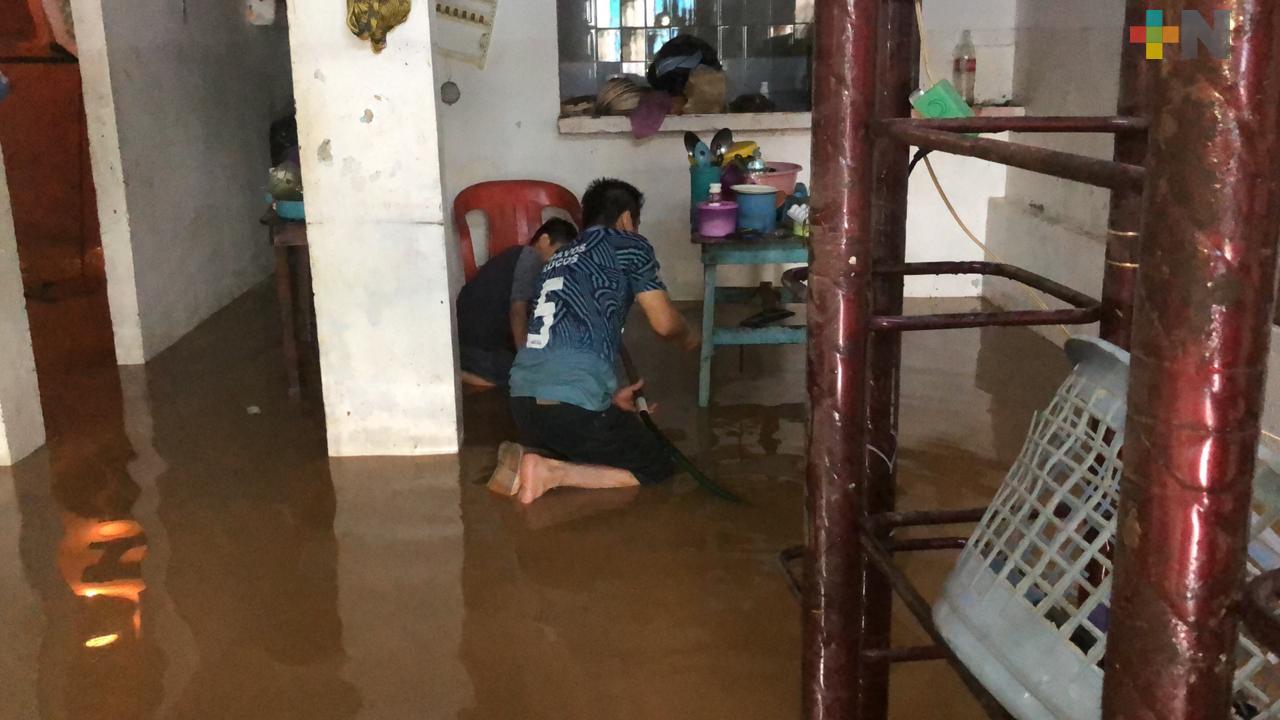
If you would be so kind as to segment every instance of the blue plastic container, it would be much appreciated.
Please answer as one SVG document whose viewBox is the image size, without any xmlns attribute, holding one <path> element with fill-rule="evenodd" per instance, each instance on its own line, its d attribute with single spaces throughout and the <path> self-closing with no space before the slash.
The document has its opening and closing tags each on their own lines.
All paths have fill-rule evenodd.
<svg viewBox="0 0 1280 720">
<path fill-rule="evenodd" d="M 733 188 L 739 208 L 738 213 L 738 225 L 740 229 L 767 233 L 776 229 L 777 214 L 776 193 L 773 188 L 766 186 L 739 186 Z M 738 189 L 748 187 L 768 187 L 768 192 L 756 193 Z"/>
<path fill-rule="evenodd" d="M 283 219 L 292 220 L 305 220 L 304 201 L 293 201 L 279 200 L 275 202 L 277 215 Z"/>
</svg>

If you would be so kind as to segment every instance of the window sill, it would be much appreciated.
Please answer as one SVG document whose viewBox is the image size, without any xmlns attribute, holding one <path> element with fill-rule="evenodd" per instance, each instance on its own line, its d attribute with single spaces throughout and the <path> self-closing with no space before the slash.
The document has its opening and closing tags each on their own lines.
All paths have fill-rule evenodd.
<svg viewBox="0 0 1280 720">
<path fill-rule="evenodd" d="M 658 134 L 693 132 L 714 132 L 726 126 L 736 132 L 771 130 L 777 131 L 792 130 L 809 130 L 811 116 L 810 112 L 777 112 L 773 113 L 742 113 L 668 116 Z M 574 135 L 607 134 L 631 134 L 631 122 L 628 116 L 607 116 L 603 117 L 577 117 L 559 118 L 558 123 L 559 134 Z"/>
<path fill-rule="evenodd" d="M 736 133 L 752 131 L 779 131 L 810 130 L 811 112 L 776 112 L 772 113 L 742 113 L 669 116 L 665 121 L 658 134 L 682 133 L 687 131 L 698 132 L 713 132 L 727 126 Z M 602 117 L 571 117 L 558 119 L 558 133 L 565 135 L 592 135 L 631 134 L 631 120 L 625 116 L 606 116 Z M 975 114 L 982 117 L 1011 117 L 1026 116 L 1025 108 L 1020 106 L 978 106 Z"/>
</svg>

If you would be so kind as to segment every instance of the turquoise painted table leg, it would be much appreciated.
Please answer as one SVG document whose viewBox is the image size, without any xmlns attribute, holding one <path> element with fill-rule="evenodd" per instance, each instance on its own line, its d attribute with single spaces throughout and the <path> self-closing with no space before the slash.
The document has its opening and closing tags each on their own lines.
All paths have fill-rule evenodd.
<svg viewBox="0 0 1280 720">
<path fill-rule="evenodd" d="M 705 408 L 709 406 L 711 377 L 711 367 L 714 350 L 713 338 L 714 334 L 716 294 L 716 264 L 704 264 L 704 299 L 702 319 L 702 341 L 700 353 L 699 396 L 699 406 Z"/>
</svg>

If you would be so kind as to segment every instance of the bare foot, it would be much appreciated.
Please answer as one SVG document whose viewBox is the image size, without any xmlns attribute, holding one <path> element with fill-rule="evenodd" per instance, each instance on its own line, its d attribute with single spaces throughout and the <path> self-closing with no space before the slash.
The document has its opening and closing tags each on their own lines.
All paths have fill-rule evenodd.
<svg viewBox="0 0 1280 720">
<path fill-rule="evenodd" d="M 460 379 L 463 385 L 464 394 L 470 394 L 488 391 L 497 387 L 496 384 L 482 377 L 467 371 L 462 371 Z"/>
<path fill-rule="evenodd" d="M 563 490 L 549 495 L 532 504 L 524 506 L 520 512 L 521 518 L 528 529 L 539 530 L 583 519 L 627 506 L 639 496 L 640 487 L 634 486 L 596 490 Z"/>
<path fill-rule="evenodd" d="M 527 453 L 520 458 L 518 488 L 520 502 L 527 505 L 533 502 L 548 491 L 558 486 L 560 473 L 558 472 L 560 463 L 532 453 Z"/>
<path fill-rule="evenodd" d="M 495 493 L 509 497 L 516 495 L 520 488 L 520 477 L 524 448 L 517 443 L 505 441 L 499 445 L 497 465 L 487 484 L 488 488 Z"/>
</svg>

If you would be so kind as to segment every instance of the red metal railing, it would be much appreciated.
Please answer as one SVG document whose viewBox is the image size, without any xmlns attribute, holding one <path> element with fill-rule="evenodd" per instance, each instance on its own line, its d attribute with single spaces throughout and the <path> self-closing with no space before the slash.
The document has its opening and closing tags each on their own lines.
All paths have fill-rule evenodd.
<svg viewBox="0 0 1280 720">
<path fill-rule="evenodd" d="M 1233 46 L 1229 57 L 1146 62 L 1142 46 L 1124 43 L 1117 117 L 910 119 L 906 98 L 916 85 L 918 41 L 911 0 L 817 0 L 816 13 L 812 251 L 809 284 L 809 387 L 811 408 L 803 582 L 795 581 L 805 611 L 803 636 L 804 712 L 807 720 L 878 719 L 887 715 L 889 664 L 947 658 L 991 717 L 1007 717 L 1003 709 L 953 656 L 932 624 L 928 605 L 892 560 L 892 553 L 957 548 L 965 541 L 958 537 L 895 539 L 894 528 L 976 522 L 982 510 L 894 512 L 900 336 L 902 330 L 1101 321 L 1102 336 L 1124 347 L 1136 335 L 1112 626 L 1104 700 L 1105 717 L 1184 719 L 1221 716 L 1229 708 L 1231 647 L 1236 619 L 1231 603 L 1239 584 L 1275 280 L 1278 201 L 1277 84 L 1277 11 L 1262 0 L 1228 0 Z M 986 160 L 1112 189 L 1102 302 L 1022 269 L 997 263 L 905 263 L 907 144 Z M 1004 275 L 1066 302 L 1068 309 L 912 316 L 902 314 L 902 277 L 907 274 L 972 273 Z M 961 133 L 1006 132 L 1107 132 L 1117 137 L 1112 161 Z M 894 649 L 888 643 L 891 592 L 896 592 L 937 645 Z M 1163 2 L 1165 12 L 1219 10 L 1224 2 Z M 1146 2 L 1126 0 L 1126 25 L 1145 25 Z M 1140 243 L 1143 227 L 1152 229 L 1150 242 Z"/>
</svg>

